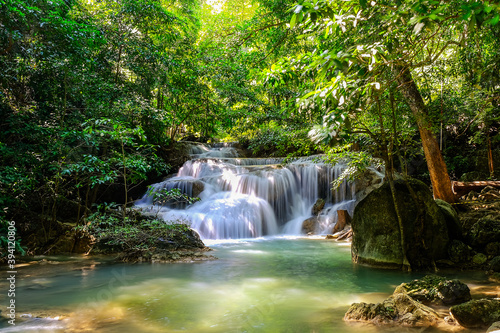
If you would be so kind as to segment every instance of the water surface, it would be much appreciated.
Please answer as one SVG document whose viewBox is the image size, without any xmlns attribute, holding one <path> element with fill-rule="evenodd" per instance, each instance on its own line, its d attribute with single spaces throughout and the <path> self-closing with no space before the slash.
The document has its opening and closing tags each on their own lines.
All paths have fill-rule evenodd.
<svg viewBox="0 0 500 333">
<path fill-rule="evenodd" d="M 348 243 L 314 239 L 294 239 L 277 237 L 234 241 L 228 240 L 209 245 L 214 249 L 213 254 L 220 260 L 192 263 L 162 264 L 96 264 L 96 259 L 69 258 L 68 262 L 37 264 L 19 269 L 17 301 L 19 313 L 46 313 L 52 316 L 66 314 L 65 320 L 29 320 L 23 325 L 2 328 L 0 332 L 66 332 L 70 331 L 119 332 L 332 332 L 340 333 L 359 332 L 421 332 L 415 329 L 380 327 L 363 324 L 346 323 L 341 319 L 352 302 L 381 302 L 401 283 L 423 275 L 367 268 L 352 264 L 350 256 L 350 247 Z M 463 273 L 462 275 L 448 274 L 450 278 L 458 277 L 472 284 L 484 278 L 483 273 Z M 428 329 L 424 332 L 438 332 L 438 329 Z M 460 332 L 475 332 L 468 329 Z"/>
</svg>

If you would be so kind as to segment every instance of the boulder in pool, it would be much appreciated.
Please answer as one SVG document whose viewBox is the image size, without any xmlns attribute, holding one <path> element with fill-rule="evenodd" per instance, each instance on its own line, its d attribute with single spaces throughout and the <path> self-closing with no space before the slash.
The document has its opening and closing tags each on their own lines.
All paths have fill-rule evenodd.
<svg viewBox="0 0 500 333">
<path fill-rule="evenodd" d="M 468 328 L 488 327 L 494 323 L 500 320 L 500 300 L 494 299 L 481 299 L 477 300 L 472 300 L 468 302 L 453 306 L 450 308 L 450 312 L 455 320 L 462 326 Z"/>
<path fill-rule="evenodd" d="M 417 200 L 417 204 L 405 181 L 401 180 L 394 180 L 396 195 L 405 236 L 406 252 L 408 260 L 413 269 L 429 270 L 433 268 L 434 262 L 440 259 L 447 259 L 448 255 L 447 251 L 449 240 L 447 222 L 441 210 L 434 200 L 428 187 L 421 181 L 412 179 L 408 180 Z M 383 185 L 369 194 L 356 206 L 352 222 L 353 238 L 351 250 L 353 262 L 386 268 L 402 268 L 404 259 L 402 250 L 400 229 L 389 183 L 384 183 Z"/>
</svg>

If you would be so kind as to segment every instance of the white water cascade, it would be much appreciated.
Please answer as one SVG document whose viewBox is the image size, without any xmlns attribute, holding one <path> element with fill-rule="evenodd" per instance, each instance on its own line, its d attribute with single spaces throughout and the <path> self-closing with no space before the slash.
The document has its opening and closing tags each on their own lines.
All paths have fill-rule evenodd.
<svg viewBox="0 0 500 333">
<path fill-rule="evenodd" d="M 192 160 L 187 161 L 175 176 L 152 186 L 152 192 L 176 188 L 190 196 L 198 196 L 201 200 L 192 205 L 178 204 L 158 205 L 153 203 L 153 197 L 151 191 L 135 204 L 167 221 L 177 221 L 187 223 L 200 234 L 203 239 L 223 239 L 254 238 L 269 235 L 285 234 L 290 235 L 301 235 L 303 221 L 312 216 L 312 207 L 318 198 L 324 199 L 327 203 L 318 217 L 321 234 L 330 232 L 337 221 L 337 210 L 344 209 L 352 216 L 355 203 L 354 188 L 344 182 L 336 191 L 331 191 L 331 183 L 339 176 L 343 169 L 341 165 L 333 166 L 315 162 L 310 158 L 299 159 L 291 163 L 283 164 L 283 158 L 239 158 L 237 150 L 229 145 L 222 145 L 211 147 L 204 145 L 194 145 L 191 149 Z"/>
</svg>

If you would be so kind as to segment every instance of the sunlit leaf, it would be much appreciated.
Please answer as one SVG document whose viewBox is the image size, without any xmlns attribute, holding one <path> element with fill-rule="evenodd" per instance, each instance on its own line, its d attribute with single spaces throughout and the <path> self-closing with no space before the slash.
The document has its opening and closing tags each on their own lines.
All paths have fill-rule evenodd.
<svg viewBox="0 0 500 333">
<path fill-rule="evenodd" d="M 425 25 L 425 23 L 421 22 L 415 25 L 413 30 L 413 34 L 418 35 L 421 31 L 422 29 Z"/>
</svg>

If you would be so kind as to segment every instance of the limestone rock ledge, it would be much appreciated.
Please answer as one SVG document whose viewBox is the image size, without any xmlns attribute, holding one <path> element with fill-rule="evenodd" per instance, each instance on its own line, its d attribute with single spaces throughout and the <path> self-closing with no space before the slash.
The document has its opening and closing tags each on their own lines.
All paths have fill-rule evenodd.
<svg viewBox="0 0 500 333">
<path fill-rule="evenodd" d="M 438 314 L 432 309 L 414 300 L 405 292 L 394 294 L 382 302 L 377 304 L 357 303 L 352 304 L 343 319 L 347 321 L 363 321 L 375 324 L 386 324 L 410 327 L 426 327 L 436 325 L 439 320 Z"/>
</svg>

